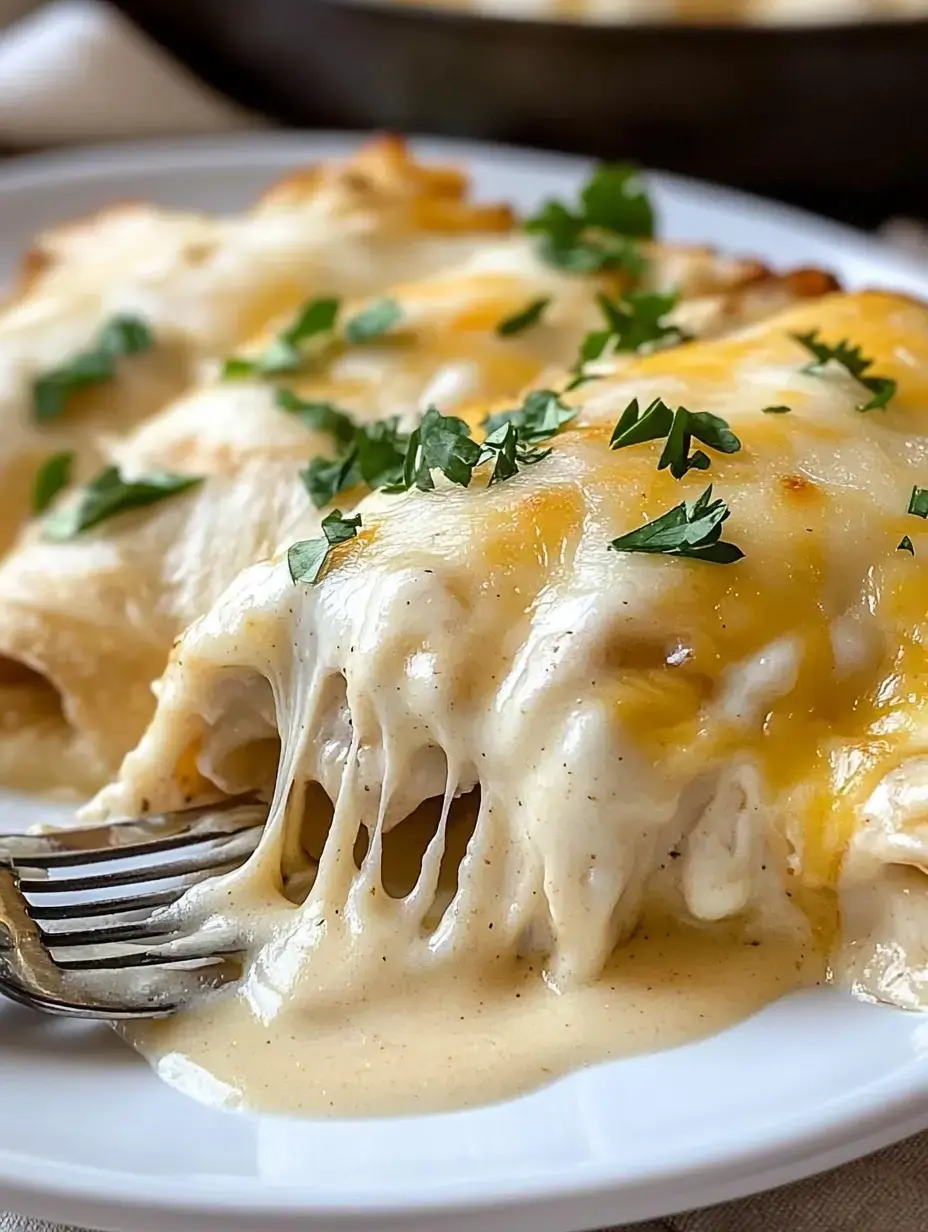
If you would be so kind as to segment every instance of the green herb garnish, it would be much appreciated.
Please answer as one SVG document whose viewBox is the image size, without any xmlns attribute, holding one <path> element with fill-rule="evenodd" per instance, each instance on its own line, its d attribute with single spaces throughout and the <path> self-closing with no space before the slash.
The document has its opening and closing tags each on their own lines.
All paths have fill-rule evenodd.
<svg viewBox="0 0 928 1232">
<path fill-rule="evenodd" d="M 320 580 L 322 572 L 332 548 L 355 537 L 361 524 L 361 516 L 345 517 L 337 508 L 323 518 L 321 524 L 323 536 L 315 539 L 298 541 L 288 548 L 287 559 L 291 578 L 294 583 L 304 581 L 314 585 Z"/>
<path fill-rule="evenodd" d="M 111 319 L 100 332 L 95 348 L 79 353 L 64 363 L 37 377 L 33 383 L 33 415 L 38 422 L 47 422 L 56 418 L 63 412 L 70 396 L 81 388 L 110 380 L 115 376 L 117 359 L 149 349 L 153 344 L 154 338 L 147 324 L 139 318 L 128 315 L 120 315 Z"/>
<path fill-rule="evenodd" d="M 682 406 L 673 411 L 658 397 L 642 413 L 636 398 L 628 405 L 614 428 L 610 442 L 610 448 L 617 449 L 657 439 L 667 438 L 658 465 L 659 470 L 669 468 L 675 478 L 680 479 L 691 469 L 706 470 L 710 464 L 710 458 L 701 450 L 690 453 L 693 437 L 718 452 L 730 454 L 740 450 L 741 442 L 724 419 L 706 412 L 692 413 Z"/>
<path fill-rule="evenodd" d="M 386 486 L 388 491 L 399 492 L 415 487 L 426 491 L 434 489 L 431 471 L 438 468 L 451 482 L 468 487 L 475 469 L 489 461 L 495 462 L 489 484 L 501 482 L 514 476 L 522 465 L 532 465 L 544 459 L 552 451 L 536 449 L 537 443 L 550 439 L 576 412 L 564 406 L 552 391 L 541 390 L 530 393 L 521 408 L 489 417 L 484 423 L 488 433 L 481 444 L 474 441 L 465 422 L 452 416 L 443 416 L 434 407 L 429 409 L 419 425 L 409 437 L 401 477 Z"/>
<path fill-rule="evenodd" d="M 679 406 L 674 413 L 673 421 L 658 466 L 659 471 L 668 467 L 675 478 L 680 479 L 691 469 L 706 470 L 710 464 L 708 456 L 700 449 L 689 455 L 693 437 L 715 451 L 727 454 L 738 452 L 741 448 L 740 440 L 724 419 L 708 412 L 691 412 Z"/>
<path fill-rule="evenodd" d="M 615 449 L 666 437 L 674 420 L 673 411 L 659 398 L 655 400 L 641 413 L 637 397 L 628 405 L 614 428 L 610 441 L 610 448 Z"/>
<path fill-rule="evenodd" d="M 688 335 L 675 325 L 665 323 L 665 319 L 677 305 L 678 297 L 675 293 L 666 295 L 642 292 L 631 292 L 614 301 L 601 292 L 597 296 L 597 301 L 608 325 L 607 330 L 587 335 L 581 349 L 580 362 L 598 358 L 605 352 L 639 352 L 645 349 L 654 349 L 657 344 L 666 346 L 675 345 L 688 339 Z"/>
<path fill-rule="evenodd" d="M 328 434 L 341 446 L 351 445 L 357 430 L 351 415 L 331 403 L 322 401 L 307 401 L 300 398 L 290 390 L 280 387 L 275 393 L 275 404 L 281 409 L 295 415 L 310 429 Z"/>
<path fill-rule="evenodd" d="M 339 493 L 362 482 L 372 489 L 395 484 L 402 478 L 409 437 L 398 429 L 398 417 L 391 418 L 356 427 L 351 448 L 345 456 L 334 460 L 319 458 L 312 459 L 300 475 L 314 505 L 319 508 L 331 503 Z"/>
<path fill-rule="evenodd" d="M 63 451 L 50 456 L 40 467 L 34 479 L 32 505 L 34 514 L 41 514 L 48 508 L 62 489 L 68 485 L 75 456 L 74 451 Z"/>
<path fill-rule="evenodd" d="M 445 416 L 431 406 L 409 438 L 402 477 L 397 486 L 407 491 L 412 485 L 424 491 L 435 489 L 431 473 L 434 468 L 440 470 L 449 481 L 464 487 L 470 486 L 473 471 L 481 457 L 481 446 L 470 437 L 470 429 L 464 421 L 453 416 Z"/>
<path fill-rule="evenodd" d="M 551 449 L 539 449 L 522 443 L 517 429 L 511 421 L 499 426 L 485 438 L 481 445 L 481 452 L 477 465 L 490 460 L 495 460 L 494 468 L 489 481 L 490 485 L 507 480 L 517 474 L 520 466 L 535 464 L 550 455 Z"/>
<path fill-rule="evenodd" d="M 277 335 L 262 355 L 253 358 L 245 357 L 233 357 L 225 361 L 221 374 L 224 379 L 236 379 L 259 375 L 271 375 L 299 370 L 305 359 L 304 344 L 310 339 L 320 335 L 331 334 L 335 327 L 340 305 L 338 299 L 325 297 L 312 299 L 303 304 L 289 327 Z"/>
<path fill-rule="evenodd" d="M 922 488 L 915 486 L 912 491 L 907 509 L 907 513 L 917 516 L 924 519 L 928 517 L 928 489 Z"/>
<path fill-rule="evenodd" d="M 713 501 L 711 484 L 692 505 L 682 503 L 656 519 L 612 541 L 608 546 L 612 551 L 670 555 L 722 564 L 731 564 L 742 558 L 744 554 L 736 545 L 720 540 L 721 525 L 731 515 L 728 506 L 720 499 Z"/>
<path fill-rule="evenodd" d="M 44 538 L 54 541 L 66 541 L 120 513 L 157 503 L 202 482 L 202 477 L 182 475 L 164 471 L 155 472 L 129 479 L 123 477 L 117 467 L 109 466 L 83 488 L 79 498 L 74 504 L 55 512 L 44 521 Z"/>
<path fill-rule="evenodd" d="M 915 550 L 912 541 L 908 535 L 905 535 L 897 546 L 897 551 L 902 550 L 909 552 L 911 555 L 915 556 Z"/>
<path fill-rule="evenodd" d="M 382 298 L 372 303 L 349 320 L 344 327 L 344 336 L 348 342 L 353 344 L 369 342 L 390 330 L 403 318 L 403 312 L 400 306 L 394 299 Z"/>
<path fill-rule="evenodd" d="M 786 405 L 773 405 L 762 408 L 762 413 L 767 414 L 784 414 L 792 412 L 792 408 Z"/>
<path fill-rule="evenodd" d="M 543 259 L 554 266 L 576 273 L 592 273 L 607 269 L 623 268 L 636 277 L 643 272 L 646 264 L 635 240 L 653 238 L 655 222 L 653 209 L 638 169 L 626 164 L 605 164 L 596 170 L 581 192 L 579 205 L 573 211 L 557 201 L 548 201 L 538 213 L 525 222 L 526 230 L 541 237 L 540 252 Z"/>
<path fill-rule="evenodd" d="M 322 508 L 331 503 L 338 494 L 354 486 L 357 481 L 354 469 L 355 458 L 353 453 L 343 458 L 330 459 L 319 457 L 312 458 L 307 466 L 299 472 L 301 480 L 315 508 Z"/>
<path fill-rule="evenodd" d="M 897 391 L 897 383 L 893 378 L 867 375 L 874 361 L 863 356 L 861 348 L 844 339 L 833 345 L 819 341 L 819 332 L 815 330 L 805 334 L 794 334 L 789 335 L 814 356 L 814 360 L 802 370 L 820 375 L 828 362 L 836 362 L 872 394 L 871 400 L 855 408 L 862 412 L 884 408 L 890 401 Z"/>
<path fill-rule="evenodd" d="M 513 336 L 522 332 L 539 322 L 545 310 L 551 301 L 550 297 L 542 296 L 531 301 L 524 309 L 501 320 L 496 326 L 496 333 L 503 337 Z"/>
<path fill-rule="evenodd" d="M 540 444 L 552 438 L 567 423 L 576 417 L 578 409 L 566 406 L 555 391 L 544 389 L 530 392 L 524 400 L 522 406 L 516 409 L 497 413 L 488 417 L 482 424 L 489 435 L 505 424 L 510 423 L 516 428 L 520 442 L 529 445 Z"/>
<path fill-rule="evenodd" d="M 596 227 L 622 235 L 646 239 L 653 238 L 655 231 L 655 215 L 648 193 L 638 167 L 630 164 L 600 164 L 581 191 L 582 215 L 585 225 Z"/>
</svg>

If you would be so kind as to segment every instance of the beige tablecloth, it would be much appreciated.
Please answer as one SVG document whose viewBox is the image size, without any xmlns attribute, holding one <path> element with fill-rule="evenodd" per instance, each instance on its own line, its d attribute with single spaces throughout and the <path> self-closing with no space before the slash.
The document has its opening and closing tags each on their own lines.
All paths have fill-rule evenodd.
<svg viewBox="0 0 928 1232">
<path fill-rule="evenodd" d="M 829 1173 L 755 1197 L 704 1210 L 635 1225 L 635 1232 L 928 1232 L 928 1132 Z M 84 1232 L 74 1228 L 61 1228 L 41 1222 L 0 1214 L 0 1232 Z M 265 1232 L 256 1226 L 253 1232 Z M 581 1232 L 577 1228 L 563 1232 Z"/>
</svg>

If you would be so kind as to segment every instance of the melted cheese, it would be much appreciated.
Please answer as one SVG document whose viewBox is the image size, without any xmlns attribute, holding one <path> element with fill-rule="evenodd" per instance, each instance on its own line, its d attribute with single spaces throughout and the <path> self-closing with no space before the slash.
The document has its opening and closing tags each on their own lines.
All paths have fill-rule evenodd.
<svg viewBox="0 0 928 1232">
<path fill-rule="evenodd" d="M 757 1003 L 800 981 L 819 977 L 840 933 L 837 909 L 845 856 L 919 861 L 901 841 L 860 847 L 875 826 L 907 832 L 925 796 L 904 786 L 923 771 L 925 559 L 919 521 L 905 513 L 911 488 L 928 472 L 928 308 L 878 293 L 834 297 L 794 309 L 739 335 L 627 361 L 571 394 L 580 414 L 554 441 L 551 457 L 504 483 L 369 497 L 359 504 L 362 532 L 336 550 L 319 586 L 294 586 L 283 556 L 248 569 L 176 647 L 150 729 L 87 815 L 105 818 L 258 788 L 271 798 L 270 822 L 257 853 L 242 870 L 187 895 L 179 914 L 235 934 L 250 954 L 239 992 L 141 1034 L 137 1041 L 171 1080 L 202 1092 L 205 1069 L 230 1099 L 315 1108 L 420 1107 L 424 1072 L 430 1104 L 464 1102 L 526 1086 L 579 1061 L 643 1045 L 629 955 L 640 952 L 661 989 L 692 992 L 694 1015 L 643 1028 L 652 1044 L 707 1030 L 749 1008 L 731 989 L 748 978 Z M 724 416 L 744 445 L 679 481 L 657 468 L 660 441 L 611 452 L 611 429 L 632 396 L 643 405 L 655 397 Z M 698 494 L 709 480 L 732 511 L 723 531 L 746 555 L 731 566 L 608 551 L 610 540 Z M 862 414 L 866 391 L 839 367 L 814 376 L 792 334 L 818 328 L 830 342 L 850 336 L 900 388 L 888 409 Z M 904 896 L 881 914 L 863 906 L 843 951 L 885 945 L 887 920 L 906 914 Z M 897 971 L 921 930 L 912 914 L 892 935 Z M 482 1063 L 443 1078 L 448 1041 Z M 694 954 L 708 930 L 717 949 L 708 968 Z M 663 943 L 627 951 L 624 942 L 654 933 Z M 398 1004 L 417 1048 L 401 1045 Z M 391 850 L 413 865 L 397 881 Z M 332 1079 L 296 1081 L 297 1065 Z M 904 533 L 916 543 L 915 557 L 896 550 Z M 763 414 L 769 404 L 789 404 L 790 415 Z M 378 1068 L 372 1095 L 364 1066 Z"/>
<path fill-rule="evenodd" d="M 149 684 L 161 674 L 173 643 L 190 622 L 207 610 L 239 570 L 270 552 L 291 520 L 309 506 L 296 472 L 311 456 L 332 453 L 333 442 L 275 406 L 271 380 L 206 381 L 149 418 L 132 433 L 98 443 L 106 458 L 132 474 L 161 469 L 208 476 L 202 488 L 142 513 L 120 516 L 70 544 L 49 545 L 33 527 L 0 568 L 0 654 L 33 669 L 32 681 L 7 695 L 0 680 L 0 701 L 18 714 L 17 739 L 0 743 L 0 780 L 17 786 L 93 791 L 115 773 L 122 757 L 140 737 L 155 705 Z M 580 279 L 543 265 L 525 236 L 480 234 L 467 253 L 434 272 L 377 287 L 376 297 L 387 295 L 402 307 L 401 328 L 363 346 L 336 345 L 301 373 L 283 375 L 278 382 L 309 400 L 332 402 L 365 421 L 397 414 L 408 429 L 431 403 L 480 421 L 489 402 L 507 406 L 550 365 L 571 363 L 586 332 L 599 326 L 596 292 L 620 290 L 615 275 Z M 680 325 L 692 333 L 718 333 L 800 296 L 817 294 L 829 280 L 813 273 L 773 277 L 751 263 L 736 262 L 701 250 L 653 246 L 649 286 L 681 286 Z M 515 337 L 498 337 L 496 324 L 542 294 L 551 300 L 541 324 Z M 290 311 L 268 322 L 243 352 L 259 354 L 293 317 Z M 366 297 L 344 302 L 342 320 L 367 306 Z M 415 241 L 409 249 L 412 270 L 423 260 Z M 342 261 L 357 251 L 342 241 Z M 360 493 L 339 496 L 343 508 Z"/>
<path fill-rule="evenodd" d="M 76 478 L 85 479 L 98 469 L 107 451 L 101 439 L 132 428 L 189 385 L 203 357 L 222 355 L 320 287 L 331 293 L 359 295 L 401 276 L 420 276 L 460 258 L 491 234 L 509 231 L 512 217 L 506 207 L 477 207 L 466 201 L 467 179 L 451 169 L 418 167 L 394 139 L 373 142 L 346 165 L 307 169 L 276 188 L 248 214 L 226 218 L 167 211 L 141 204 L 120 206 L 41 236 L 26 260 L 18 294 L 0 313 L 0 487 L 0 550 L 6 549 L 29 512 L 33 477 L 46 456 L 66 448 L 77 452 Z M 81 390 L 54 422 L 36 423 L 32 411 L 32 386 L 36 378 L 94 347 L 100 331 L 116 314 L 134 314 L 148 323 L 156 341 L 151 351 L 119 361 L 115 378 Z"/>
</svg>

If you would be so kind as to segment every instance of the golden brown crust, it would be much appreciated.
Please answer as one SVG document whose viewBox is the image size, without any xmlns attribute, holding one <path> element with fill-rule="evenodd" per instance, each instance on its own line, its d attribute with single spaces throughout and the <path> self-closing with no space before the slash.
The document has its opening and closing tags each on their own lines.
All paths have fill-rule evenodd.
<svg viewBox="0 0 928 1232">
<path fill-rule="evenodd" d="M 363 208 L 377 209 L 402 207 L 408 210 L 410 225 L 419 229 L 440 232 L 482 231 L 505 232 L 513 227 L 516 217 L 506 204 L 476 205 L 468 199 L 469 178 L 456 167 L 420 164 L 410 153 L 407 143 L 396 134 L 380 134 L 366 142 L 348 162 L 318 164 L 296 169 L 275 182 L 260 200 L 257 209 L 261 211 L 289 208 L 307 201 L 325 191 L 331 193 L 342 209 Z"/>
</svg>

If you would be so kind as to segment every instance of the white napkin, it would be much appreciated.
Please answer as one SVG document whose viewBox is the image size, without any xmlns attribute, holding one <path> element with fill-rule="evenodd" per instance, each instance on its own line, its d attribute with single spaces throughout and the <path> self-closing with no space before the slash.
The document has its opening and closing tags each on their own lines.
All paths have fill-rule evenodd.
<svg viewBox="0 0 928 1232">
<path fill-rule="evenodd" d="M 37 6 L 35 0 L 0 0 L 0 147 L 27 147 L 67 142 L 192 133 L 208 133 L 253 126 L 261 121 L 204 86 L 111 6 L 98 0 L 61 0 Z"/>
</svg>

